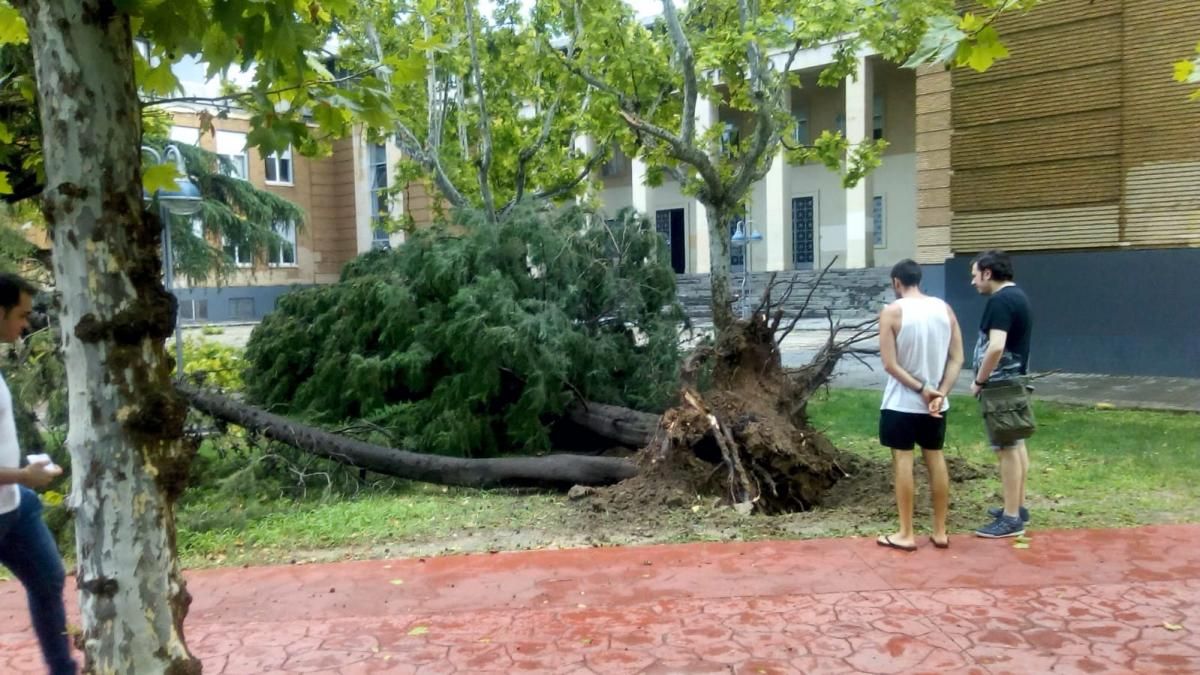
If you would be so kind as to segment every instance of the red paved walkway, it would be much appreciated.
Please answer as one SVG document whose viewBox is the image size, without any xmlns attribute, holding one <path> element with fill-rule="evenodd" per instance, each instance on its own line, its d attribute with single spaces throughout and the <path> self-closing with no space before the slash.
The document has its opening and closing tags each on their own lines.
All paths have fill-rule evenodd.
<svg viewBox="0 0 1200 675">
<path fill-rule="evenodd" d="M 926 545 L 914 555 L 884 549 L 865 539 L 593 549 L 201 571 L 189 575 L 195 601 L 188 623 L 189 642 L 209 673 L 719 673 L 1200 673 L 1200 526 L 1165 526 L 1125 530 L 1037 532 L 1029 550 L 1015 550 L 1009 541 L 984 541 L 958 535 L 947 552 Z M 0 673 L 40 672 L 19 586 L 0 583 Z"/>
</svg>

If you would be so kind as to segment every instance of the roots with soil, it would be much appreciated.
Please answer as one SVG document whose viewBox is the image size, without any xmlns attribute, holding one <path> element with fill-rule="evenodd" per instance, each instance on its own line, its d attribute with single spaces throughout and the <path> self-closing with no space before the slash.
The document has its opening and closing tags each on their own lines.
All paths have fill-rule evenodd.
<svg viewBox="0 0 1200 675">
<path fill-rule="evenodd" d="M 794 287 L 794 280 L 780 301 L 772 303 L 771 292 L 778 287 L 773 277 L 759 305 L 750 318 L 721 331 L 716 342 L 699 346 L 682 368 L 680 404 L 663 415 L 657 431 L 638 459 L 639 475 L 599 491 L 597 507 L 628 508 L 683 505 L 698 499 L 724 501 L 745 514 L 754 511 L 770 514 L 809 509 L 821 503 L 824 495 L 846 473 L 839 464 L 839 453 L 829 440 L 808 422 L 807 401 L 829 379 L 840 357 L 863 352 L 858 345 L 876 335 L 874 320 L 847 327 L 830 321 L 829 339 L 808 366 L 793 370 L 782 369 L 779 346 L 796 321 L 780 331 L 783 302 Z"/>
</svg>

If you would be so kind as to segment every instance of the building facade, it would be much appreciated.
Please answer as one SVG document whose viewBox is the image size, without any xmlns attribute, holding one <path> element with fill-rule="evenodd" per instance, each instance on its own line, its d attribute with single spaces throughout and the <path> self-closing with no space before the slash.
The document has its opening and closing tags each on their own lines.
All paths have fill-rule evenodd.
<svg viewBox="0 0 1200 675">
<path fill-rule="evenodd" d="M 881 167 L 856 189 L 842 189 L 838 177 L 821 166 L 790 165 L 777 156 L 767 178 L 754 187 L 745 221 L 764 236 L 748 253 L 754 272 L 818 268 L 837 256 L 837 268 L 885 267 L 908 256 L 924 263 L 928 290 L 951 301 L 971 341 L 984 302 L 969 285 L 969 259 L 982 250 L 996 248 L 1014 253 L 1019 282 L 1029 290 L 1037 310 L 1033 367 L 1081 372 L 1200 377 L 1200 189 L 1200 108 L 1171 77 L 1171 63 L 1191 54 L 1200 32 L 1200 15 L 1193 0 L 1055 0 L 1030 12 L 1005 15 L 997 25 L 1012 54 L 984 73 L 929 67 L 910 72 L 868 56 L 860 62 L 860 77 L 834 89 L 817 87 L 814 75 L 833 59 L 831 51 L 811 49 L 796 60 L 804 84 L 791 93 L 800 142 L 825 130 L 841 129 L 851 141 L 880 136 L 890 142 Z M 619 157 L 603 170 L 602 203 L 612 210 L 631 205 L 649 216 L 667 240 L 676 272 L 702 273 L 709 268 L 708 228 L 703 208 L 670 181 L 654 188 L 644 185 L 645 166 Z M 720 124 L 736 139 L 739 121 L 733 112 L 700 102 L 697 126 Z M 735 246 L 730 255 L 735 272 L 745 268 L 747 252 Z"/>
<path fill-rule="evenodd" d="M 236 112 L 211 120 L 211 129 L 202 133 L 198 109 L 183 108 L 174 110 L 170 134 L 172 143 L 196 145 L 227 158 L 233 166 L 233 175 L 297 205 L 304 212 L 302 222 L 272 224 L 285 242 L 255 256 L 224 241 L 222 246 L 237 268 L 228 278 L 195 284 L 177 278 L 174 291 L 180 301 L 180 321 L 193 323 L 258 321 L 273 309 L 279 296 L 296 287 L 336 282 L 345 263 L 366 250 L 398 244 L 403 235 L 390 234 L 381 224 L 402 206 L 386 194 L 399 153 L 389 144 L 371 142 L 360 132 L 336 142 L 329 157 L 307 158 L 291 151 L 265 156 L 245 144 L 250 121 Z"/>
<path fill-rule="evenodd" d="M 1193 0 L 1056 0 L 1027 14 L 1005 17 L 998 27 L 1012 54 L 985 73 L 921 71 L 917 78 L 918 192 L 917 259 L 931 267 L 933 287 L 955 306 L 969 340 L 984 304 L 968 284 L 970 258 L 982 249 L 1001 248 L 1014 254 L 1018 282 L 1028 290 L 1036 308 L 1033 367 L 1074 372 L 1200 377 L 1200 166 L 1200 103 L 1188 101 L 1188 90 L 1172 80 L 1171 63 L 1191 54 L 1200 32 L 1200 14 Z"/>
</svg>

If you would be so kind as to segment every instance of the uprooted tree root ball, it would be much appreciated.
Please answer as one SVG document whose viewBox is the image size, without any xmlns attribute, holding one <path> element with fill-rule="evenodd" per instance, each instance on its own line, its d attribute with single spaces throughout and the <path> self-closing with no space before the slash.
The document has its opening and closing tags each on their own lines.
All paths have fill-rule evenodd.
<svg viewBox="0 0 1200 675">
<path fill-rule="evenodd" d="M 781 331 L 782 311 L 770 302 L 773 280 L 752 317 L 722 331 L 717 343 L 700 346 L 684 364 L 680 404 L 664 413 L 656 434 L 637 458 L 639 475 L 596 492 L 596 508 L 623 509 L 653 506 L 681 506 L 699 497 L 718 498 L 742 512 L 756 511 L 769 514 L 809 509 L 821 504 L 824 494 L 846 473 L 838 463 L 839 453 L 829 440 L 808 422 L 807 401 L 828 380 L 838 359 L 859 349 L 855 346 L 875 335 L 874 321 L 847 327 L 831 323 L 828 341 L 809 365 L 791 372 L 781 367 L 779 345 L 796 322 Z M 699 381 L 708 380 L 702 392 Z"/>
</svg>

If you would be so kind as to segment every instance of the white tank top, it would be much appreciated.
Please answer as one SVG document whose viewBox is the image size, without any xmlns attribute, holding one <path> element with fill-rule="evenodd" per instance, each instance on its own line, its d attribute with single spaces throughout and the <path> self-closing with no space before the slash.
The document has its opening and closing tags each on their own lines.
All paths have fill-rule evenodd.
<svg viewBox="0 0 1200 675">
<path fill-rule="evenodd" d="M 904 370 L 935 388 L 939 386 L 943 377 L 952 333 L 947 304 L 939 298 L 928 297 L 902 298 L 894 302 L 901 310 L 901 326 L 896 338 L 898 363 Z M 880 409 L 911 413 L 928 413 L 927 408 L 920 394 L 911 390 L 889 374 Z M 949 401 L 944 401 L 942 411 L 949 409 Z"/>
</svg>

